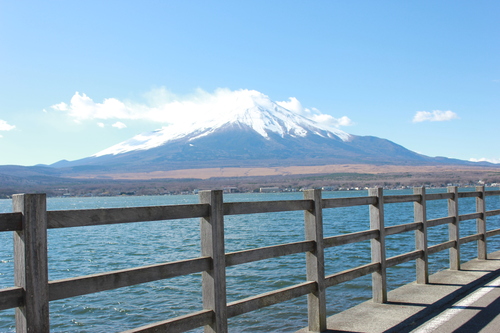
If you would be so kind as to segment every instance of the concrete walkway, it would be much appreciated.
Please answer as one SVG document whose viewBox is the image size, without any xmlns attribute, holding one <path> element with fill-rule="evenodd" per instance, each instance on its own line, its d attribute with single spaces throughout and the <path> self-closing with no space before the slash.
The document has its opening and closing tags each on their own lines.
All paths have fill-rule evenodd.
<svg viewBox="0 0 500 333">
<path fill-rule="evenodd" d="M 424 333 L 471 332 L 496 333 L 500 332 L 500 251 L 488 255 L 488 260 L 473 260 L 467 263 L 463 264 L 460 271 L 444 270 L 429 277 L 430 283 L 425 285 L 412 283 L 399 288 L 388 293 L 388 302 L 384 304 L 378 304 L 368 301 L 328 318 L 328 333 L 339 332 L 403 332 Z M 296 333 L 306 333 L 308 329 L 302 329 Z"/>
</svg>

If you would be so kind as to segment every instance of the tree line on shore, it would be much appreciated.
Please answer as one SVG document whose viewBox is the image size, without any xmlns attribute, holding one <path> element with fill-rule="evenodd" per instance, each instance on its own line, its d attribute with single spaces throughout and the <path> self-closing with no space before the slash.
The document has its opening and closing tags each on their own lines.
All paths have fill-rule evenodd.
<svg viewBox="0 0 500 333">
<path fill-rule="evenodd" d="M 27 178 L 20 180 L 0 176 L 0 198 L 9 198 L 16 193 L 45 193 L 49 196 L 107 196 L 130 195 L 159 195 L 190 194 L 202 189 L 225 189 L 229 192 L 259 192 L 261 188 L 274 187 L 282 191 L 298 191 L 309 188 L 320 188 L 331 190 L 361 189 L 380 186 L 388 189 L 397 188 L 409 188 L 417 186 L 442 187 L 451 185 L 464 186 L 475 186 L 483 184 L 487 186 L 494 186 L 500 184 L 500 172 L 468 171 L 458 171 L 454 172 L 430 173 L 383 173 L 379 174 L 359 173 L 342 173 L 303 175 L 273 176 L 198 179 L 167 179 L 133 180 L 90 179 L 54 178 Z"/>
</svg>

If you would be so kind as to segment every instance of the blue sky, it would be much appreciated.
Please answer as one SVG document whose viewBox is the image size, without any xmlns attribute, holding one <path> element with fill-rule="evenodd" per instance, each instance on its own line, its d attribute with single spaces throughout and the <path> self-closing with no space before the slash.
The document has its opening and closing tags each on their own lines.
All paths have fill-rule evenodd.
<svg viewBox="0 0 500 333">
<path fill-rule="evenodd" d="M 229 91 L 248 89 L 260 91 L 276 101 L 298 100 L 302 106 L 337 119 L 350 120 L 337 123 L 340 129 L 355 135 L 371 135 L 388 139 L 423 154 L 464 159 L 484 159 L 500 163 L 500 36 L 500 1 L 161 1 L 0 1 L 0 164 L 32 165 L 41 163 L 50 164 L 62 159 L 73 160 L 89 156 L 144 131 L 150 131 L 169 125 L 165 117 L 151 118 L 140 113 L 170 103 L 185 103 L 215 94 L 222 89 Z M 129 113 L 119 112 L 125 104 Z"/>
</svg>

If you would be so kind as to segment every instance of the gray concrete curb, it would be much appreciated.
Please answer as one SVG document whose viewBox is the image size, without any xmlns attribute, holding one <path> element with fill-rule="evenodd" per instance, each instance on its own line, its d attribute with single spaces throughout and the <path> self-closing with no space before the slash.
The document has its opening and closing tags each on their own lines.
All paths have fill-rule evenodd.
<svg viewBox="0 0 500 333">
<path fill-rule="evenodd" d="M 457 271 L 447 270 L 429 276 L 430 283 L 425 285 L 413 283 L 398 288 L 388 293 L 388 303 L 380 304 L 368 301 L 328 318 L 327 325 L 327 333 L 342 332 L 358 333 L 362 332 L 373 333 L 379 332 L 390 333 L 394 332 L 403 333 L 413 330 L 424 322 L 440 313 L 455 302 L 500 275 L 500 251 L 488 254 L 488 260 L 479 260 L 475 259 L 461 265 L 461 270 Z M 305 328 L 296 333 L 304 333 L 309 331 Z"/>
</svg>

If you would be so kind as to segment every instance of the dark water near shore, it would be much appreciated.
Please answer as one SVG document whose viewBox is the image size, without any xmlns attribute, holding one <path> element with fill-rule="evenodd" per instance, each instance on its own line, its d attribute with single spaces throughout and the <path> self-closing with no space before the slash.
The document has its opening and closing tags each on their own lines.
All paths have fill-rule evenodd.
<svg viewBox="0 0 500 333">
<path fill-rule="evenodd" d="M 48 230 L 49 254 L 49 279 L 53 280 L 198 257 L 200 252 L 199 219 L 176 220 Z M 117 332 L 201 310 L 201 273 L 52 302 L 50 302 L 51 332 Z M 263 214 L 225 216 L 226 253 L 235 251 L 304 240 L 303 211 Z M 305 281 L 305 254 L 296 254 L 227 268 L 227 293 L 229 302 L 300 283 Z M 307 325 L 307 313 L 306 296 L 229 319 L 230 332 L 292 332 Z M 198 203 L 198 197 L 194 195 L 178 196 L 73 198 L 48 198 L 48 210 L 163 205 Z M 325 237 L 369 229 L 368 206 L 324 210 Z M 327 312 L 331 315 L 371 298 L 371 278 L 367 276 L 327 289 Z M 364 242 L 326 249 L 326 275 L 370 263 L 370 243 Z M 0 289 L 13 286 L 12 232 L 2 232 L 0 236 Z M 389 226 L 413 222 L 413 203 L 385 204 L 385 225 Z M 415 263 L 409 262 L 388 269 L 388 287 L 393 289 L 415 280 Z M 414 232 L 387 236 L 387 258 L 414 250 Z M 302 193 L 278 193 L 274 194 L 233 194 L 224 196 L 225 201 L 258 201 L 302 199 Z M 447 216 L 446 200 L 428 201 L 427 210 L 428 219 Z M 0 311 L 0 332 L 14 332 L 14 309 Z M 446 241 L 448 236 L 447 225 L 429 229 L 429 246 Z M 448 251 L 430 256 L 430 271 L 435 272 L 448 267 Z M 460 215 L 475 212 L 475 198 L 464 198 L 459 201 Z M 366 196 L 366 191 L 342 192 L 323 192 L 323 198 Z M 476 257 L 476 246 L 474 242 L 462 246 L 462 262 Z M 461 237 L 475 233 L 475 220 L 461 222 Z M 500 209 L 500 198 L 487 196 L 487 210 Z M 500 237 L 492 237 L 488 243 L 488 252 L 500 250 Z M 488 217 L 488 230 L 500 228 L 500 216 Z M 11 212 L 11 200 L 0 200 L 0 212 Z M 411 194 L 410 190 L 398 191 L 385 191 L 384 195 Z M 428 191 L 429 193 L 446 191 L 446 189 Z"/>
</svg>

